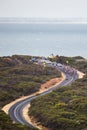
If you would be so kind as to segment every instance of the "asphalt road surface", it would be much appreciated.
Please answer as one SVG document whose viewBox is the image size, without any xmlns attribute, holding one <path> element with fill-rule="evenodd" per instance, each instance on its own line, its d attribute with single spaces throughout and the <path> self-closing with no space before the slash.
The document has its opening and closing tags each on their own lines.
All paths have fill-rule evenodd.
<svg viewBox="0 0 87 130">
<path fill-rule="evenodd" d="M 53 88 L 49 88 L 49 90 L 45 90 L 47 91 L 41 93 L 34 96 L 32 96 L 28 98 L 18 102 L 13 105 L 9 110 L 9 114 L 11 118 L 13 121 L 14 122 L 18 122 L 22 124 L 24 124 L 32 128 L 35 127 L 33 125 L 27 122 L 23 116 L 22 112 L 25 106 L 28 104 L 34 99 L 38 97 L 46 94 L 51 92 L 57 88 L 63 86 L 69 85 L 77 79 L 78 79 L 78 75 L 76 70 L 73 69 L 72 71 L 72 68 L 66 68 L 65 66 L 59 67 L 60 66 L 55 66 L 55 68 L 59 70 L 65 74 L 65 78 L 64 81 L 63 81 L 59 84 L 58 85 L 54 85 L 54 87 Z"/>
</svg>

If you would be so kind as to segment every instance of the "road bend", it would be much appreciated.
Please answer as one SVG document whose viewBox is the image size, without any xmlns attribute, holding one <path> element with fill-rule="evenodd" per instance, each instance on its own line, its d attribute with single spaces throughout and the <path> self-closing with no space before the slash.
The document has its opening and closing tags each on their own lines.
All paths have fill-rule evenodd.
<svg viewBox="0 0 87 130">
<path fill-rule="evenodd" d="M 50 88 L 47 90 L 37 95 L 36 95 L 29 97 L 28 98 L 18 102 L 13 105 L 9 110 L 9 114 L 11 118 L 13 121 L 14 122 L 18 122 L 22 124 L 24 124 L 32 128 L 34 128 L 36 127 L 32 124 L 28 122 L 27 121 L 23 116 L 23 110 L 26 106 L 26 105 L 30 104 L 30 103 L 33 99 L 37 99 L 36 98 L 51 92 L 59 87 L 64 86 L 66 86 L 72 84 L 72 82 L 73 82 L 78 78 L 78 74 L 77 74 L 76 70 L 73 70 L 73 73 L 68 72 L 64 69 L 57 66 L 56 69 L 60 70 L 63 74 L 64 72 L 65 78 L 60 84 L 56 85 L 55 85 L 51 88 Z"/>
</svg>

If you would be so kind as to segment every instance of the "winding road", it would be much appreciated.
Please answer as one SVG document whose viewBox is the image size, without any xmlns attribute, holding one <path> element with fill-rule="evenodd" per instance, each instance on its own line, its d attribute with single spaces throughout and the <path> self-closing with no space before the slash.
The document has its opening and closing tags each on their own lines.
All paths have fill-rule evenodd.
<svg viewBox="0 0 87 130">
<path fill-rule="evenodd" d="M 21 124 L 25 124 L 30 127 L 33 128 L 35 127 L 30 123 L 28 122 L 27 121 L 23 116 L 23 110 L 28 103 L 29 105 L 31 101 L 36 98 L 51 92 L 57 88 L 63 86 L 69 85 L 77 79 L 78 79 L 78 75 L 76 70 L 73 70 L 73 73 L 70 72 L 70 73 L 66 71 L 66 68 L 65 70 L 63 65 L 63 67 L 60 67 L 56 66 L 55 68 L 57 69 L 63 73 L 64 73 L 65 77 L 65 78 L 61 83 L 57 85 L 58 84 L 55 85 L 51 88 L 50 88 L 47 90 L 37 95 L 32 96 L 27 98 L 28 99 L 25 99 L 14 104 L 9 110 L 9 114 L 11 118 L 14 122 L 20 122 Z"/>
</svg>

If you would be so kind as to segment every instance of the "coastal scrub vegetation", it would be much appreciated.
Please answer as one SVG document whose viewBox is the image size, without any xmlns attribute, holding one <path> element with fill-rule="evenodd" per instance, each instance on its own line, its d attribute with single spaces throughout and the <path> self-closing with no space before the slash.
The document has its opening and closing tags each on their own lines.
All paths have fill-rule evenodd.
<svg viewBox="0 0 87 130">
<path fill-rule="evenodd" d="M 11 120 L 9 116 L 4 113 L 4 112 L 0 110 L 0 130 L 39 130 L 37 129 L 33 129 L 28 127 L 24 125 L 18 124 L 20 123 L 15 123 Z"/>
<path fill-rule="evenodd" d="M 51 79 L 51 78 L 60 77 L 60 72 L 50 67 L 44 67 L 41 65 L 36 64 L 30 61 L 30 60 L 32 57 L 32 56 L 14 55 L 12 56 L 4 57 L 0 57 L 0 109 L 5 105 L 10 102 L 22 96 L 28 95 L 37 91 L 38 91 L 41 85 L 42 84 Z M 32 130 L 20 124 L 13 124 L 11 120 L 9 118 L 4 112 L 0 111 L 0 130 L 28 130 Z M 38 58 L 40 57 L 35 57 Z"/>
<path fill-rule="evenodd" d="M 86 130 L 87 128 L 87 61 L 80 57 L 68 58 L 70 57 L 63 57 L 61 62 L 59 63 L 66 63 L 66 60 L 68 60 L 70 65 L 71 63 L 73 68 L 74 67 L 82 71 L 83 72 L 85 72 L 85 74 L 84 78 L 76 80 L 73 84 L 69 86 L 61 87 L 57 89 L 51 93 L 33 100 L 31 103 L 31 107 L 29 113 L 29 115 L 33 117 L 34 118 L 44 126 L 50 129 L 51 130 Z M 55 57 L 56 58 L 51 60 L 55 61 L 58 61 L 60 57 L 57 56 L 57 58 Z M 79 60 L 77 59 L 80 58 Z M 63 60 L 64 58 L 64 62 Z"/>
<path fill-rule="evenodd" d="M 77 69 L 80 71 L 84 72 L 85 74 L 87 71 L 87 59 L 85 59 L 82 57 L 81 56 L 71 57 L 60 56 L 56 55 L 56 56 L 52 58 L 47 58 L 50 60 L 54 62 L 60 63 L 66 65 L 68 65 Z M 67 62 L 68 60 L 68 64 Z M 84 70 L 84 68 L 85 68 L 85 69 Z"/>
<path fill-rule="evenodd" d="M 56 69 L 49 67 L 44 67 L 41 65 L 30 62 L 31 57 L 25 56 L 21 56 L 15 55 L 11 57 L 0 57 L 0 93 L 0 106 L 2 106 L 11 101 L 21 96 L 28 95 L 35 92 L 39 90 L 41 84 L 42 84 L 51 79 L 51 78 L 60 77 L 60 71 L 59 73 Z"/>
</svg>

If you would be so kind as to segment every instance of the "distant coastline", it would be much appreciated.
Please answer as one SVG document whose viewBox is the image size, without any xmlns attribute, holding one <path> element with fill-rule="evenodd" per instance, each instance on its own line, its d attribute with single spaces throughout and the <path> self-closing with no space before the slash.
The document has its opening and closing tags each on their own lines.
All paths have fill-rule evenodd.
<svg viewBox="0 0 87 130">
<path fill-rule="evenodd" d="M 87 19 L 85 18 L 77 18 L 79 19 L 75 18 L 71 19 L 73 18 L 69 19 L 71 18 L 62 19 L 64 18 L 25 18 L 27 17 L 23 18 L 20 18 L 16 17 L 18 18 L 14 17 L 13 18 L 7 17 L 1 17 L 0 19 L 0 23 L 21 23 L 19 24 L 24 23 L 28 24 L 31 23 L 36 23 L 41 24 L 39 23 L 44 24 L 42 23 L 46 24 L 44 23 L 48 24 L 46 23 L 57 24 L 87 24 Z"/>
</svg>

